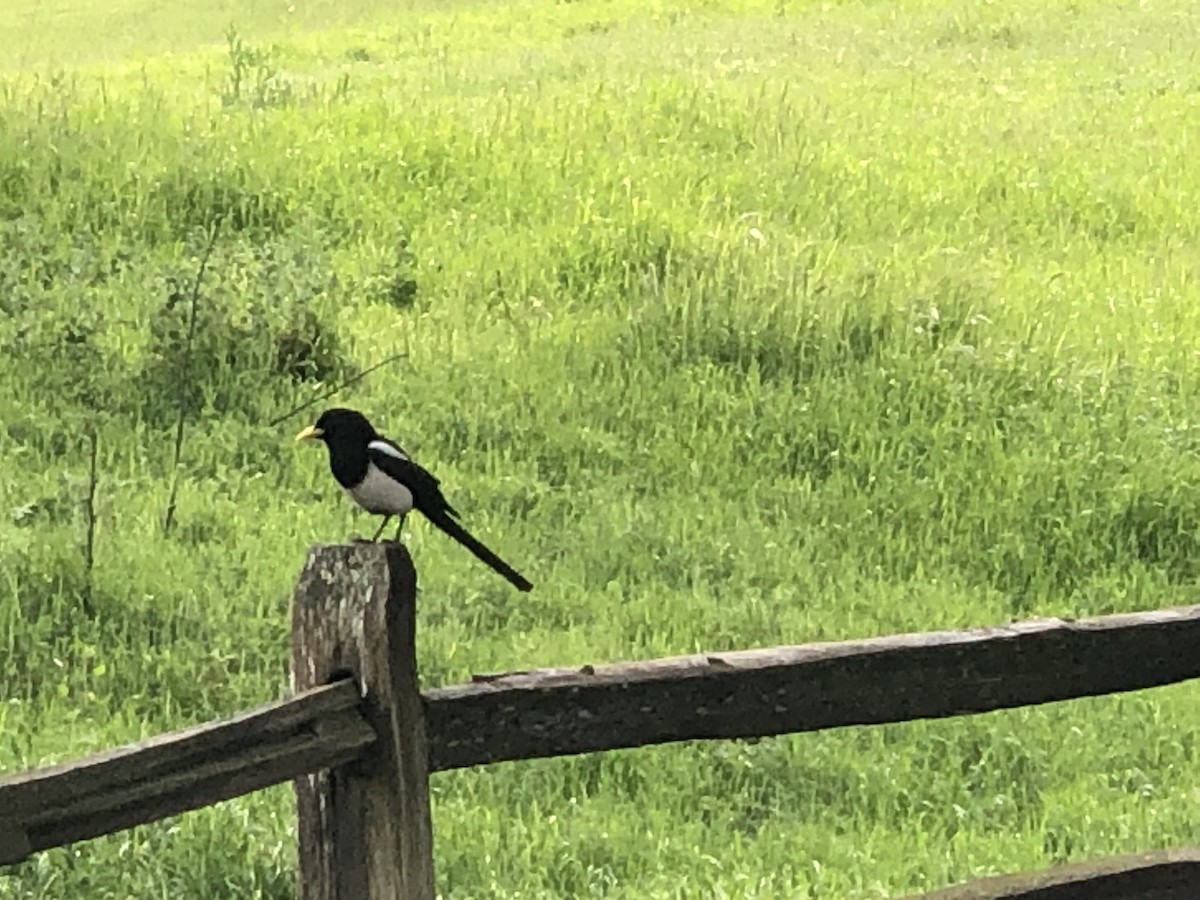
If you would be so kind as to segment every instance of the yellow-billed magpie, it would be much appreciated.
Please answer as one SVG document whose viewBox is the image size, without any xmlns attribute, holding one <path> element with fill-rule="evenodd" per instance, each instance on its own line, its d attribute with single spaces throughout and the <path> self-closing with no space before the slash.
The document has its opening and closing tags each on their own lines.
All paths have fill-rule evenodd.
<svg viewBox="0 0 1200 900">
<path fill-rule="evenodd" d="M 356 410 L 334 407 L 322 413 L 315 423 L 299 432 L 295 440 L 319 439 L 327 445 L 331 472 L 347 494 L 362 508 L 385 518 L 371 541 L 376 541 L 392 517 L 399 516 L 398 540 L 405 516 L 413 509 L 419 510 L 434 524 L 465 547 L 522 591 L 529 591 L 533 585 L 468 532 L 456 521 L 459 515 L 443 496 L 438 479 L 408 457 L 400 446 L 378 433 L 366 417 Z"/>
</svg>

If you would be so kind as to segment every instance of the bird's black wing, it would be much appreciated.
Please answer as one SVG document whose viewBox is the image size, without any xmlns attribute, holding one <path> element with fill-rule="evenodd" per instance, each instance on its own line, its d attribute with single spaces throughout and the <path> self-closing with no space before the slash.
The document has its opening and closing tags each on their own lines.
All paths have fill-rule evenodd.
<svg viewBox="0 0 1200 900">
<path fill-rule="evenodd" d="M 430 518 L 442 512 L 458 518 L 458 513 L 446 500 L 440 488 L 440 482 L 437 478 L 415 462 L 396 444 L 389 440 L 378 437 L 368 445 L 368 458 L 377 468 L 409 489 L 413 496 L 414 507 Z"/>
<path fill-rule="evenodd" d="M 414 508 L 420 511 L 436 526 L 472 552 L 476 557 L 499 573 L 522 592 L 531 590 L 532 584 L 464 528 L 457 520 L 459 514 L 444 497 L 437 478 L 409 458 L 397 445 L 387 440 L 387 448 L 378 446 L 378 441 L 372 441 L 368 451 L 370 461 L 385 474 L 403 484 L 413 495 Z"/>
</svg>

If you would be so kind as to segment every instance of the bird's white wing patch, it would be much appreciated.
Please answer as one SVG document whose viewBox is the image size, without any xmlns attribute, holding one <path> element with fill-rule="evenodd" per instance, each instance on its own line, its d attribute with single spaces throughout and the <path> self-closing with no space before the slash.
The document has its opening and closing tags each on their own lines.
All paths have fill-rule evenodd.
<svg viewBox="0 0 1200 900">
<path fill-rule="evenodd" d="M 368 443 L 368 449 L 382 453 L 391 457 L 407 461 L 410 458 L 398 448 L 387 441 L 379 440 L 373 440 Z"/>
</svg>

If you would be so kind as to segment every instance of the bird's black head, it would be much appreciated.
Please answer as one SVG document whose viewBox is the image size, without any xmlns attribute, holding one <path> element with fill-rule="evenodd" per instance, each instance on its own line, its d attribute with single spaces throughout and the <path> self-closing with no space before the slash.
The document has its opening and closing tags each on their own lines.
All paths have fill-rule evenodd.
<svg viewBox="0 0 1200 900">
<path fill-rule="evenodd" d="M 296 440 L 319 439 L 332 449 L 339 447 L 360 447 L 365 451 L 367 444 L 377 436 L 375 430 L 366 417 L 356 410 L 341 408 L 334 408 L 324 411 L 314 424 L 304 429 L 296 436 Z"/>
</svg>

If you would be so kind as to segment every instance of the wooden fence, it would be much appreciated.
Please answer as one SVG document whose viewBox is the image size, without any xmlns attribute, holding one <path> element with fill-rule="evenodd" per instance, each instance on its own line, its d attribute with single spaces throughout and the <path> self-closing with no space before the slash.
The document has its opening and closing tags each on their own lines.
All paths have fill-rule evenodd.
<svg viewBox="0 0 1200 900">
<path fill-rule="evenodd" d="M 964 632 L 943 632 L 477 677 L 468 684 L 419 692 L 414 647 L 416 579 L 405 549 L 391 544 L 316 547 L 310 552 L 294 594 L 292 697 L 228 718 L 64 764 L 0 777 L 0 865 L 16 863 L 41 850 L 80 841 L 232 798 L 285 780 L 294 780 L 297 802 L 300 900 L 432 900 L 434 894 L 429 774 L 460 767 L 697 739 L 760 737 L 837 727 L 954 716 L 1152 687 L 1200 677 L 1200 606 L 1074 621 L 1042 620 Z M 1200 849 L 1180 849 L 1053 868 L 1045 872 L 988 879 L 925 896 L 939 900 L 1200 898 Z"/>
</svg>

